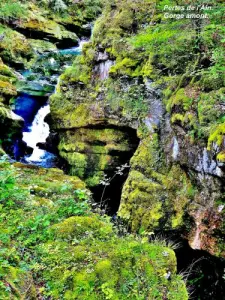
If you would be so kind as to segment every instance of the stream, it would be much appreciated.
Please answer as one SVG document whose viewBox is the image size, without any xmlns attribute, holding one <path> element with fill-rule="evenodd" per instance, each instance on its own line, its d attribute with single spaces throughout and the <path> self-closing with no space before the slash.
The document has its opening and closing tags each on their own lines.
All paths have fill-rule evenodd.
<svg viewBox="0 0 225 300">
<path fill-rule="evenodd" d="M 22 79 L 18 88 L 19 94 L 15 101 L 13 112 L 17 115 L 21 116 L 24 120 L 23 134 L 22 141 L 18 139 L 14 142 L 14 157 L 17 161 L 21 161 L 25 163 L 38 165 L 44 167 L 55 167 L 56 156 L 54 154 L 39 148 L 39 143 L 44 144 L 50 133 L 50 129 L 45 120 L 46 116 L 50 113 L 49 96 L 54 93 L 60 76 L 67 67 L 71 66 L 74 57 L 81 54 L 83 45 L 86 41 L 82 40 L 78 47 L 73 47 L 68 49 L 64 49 L 46 53 L 39 55 L 35 63 L 30 70 L 21 71 Z"/>
</svg>

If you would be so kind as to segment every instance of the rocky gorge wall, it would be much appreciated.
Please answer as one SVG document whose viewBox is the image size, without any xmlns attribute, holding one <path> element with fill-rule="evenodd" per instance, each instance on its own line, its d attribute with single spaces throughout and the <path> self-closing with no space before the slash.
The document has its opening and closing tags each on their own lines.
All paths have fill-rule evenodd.
<svg viewBox="0 0 225 300">
<path fill-rule="evenodd" d="M 68 48 L 78 45 L 79 38 L 90 35 L 91 31 L 91 23 L 101 11 L 101 4 L 99 0 L 92 4 L 87 1 L 76 3 L 69 3 L 62 5 L 50 1 L 20 1 L 20 2 L 4 0 L 0 4 L 0 114 L 1 130 L 0 137 L 1 143 L 0 147 L 12 154 L 13 152 L 13 142 L 18 139 L 21 139 L 21 133 L 23 125 L 23 120 L 15 116 L 12 111 L 16 96 L 23 90 L 26 79 L 23 72 L 36 65 L 39 56 L 56 50 L 62 48 Z M 48 68 L 43 64 L 41 70 L 36 70 L 45 74 L 46 76 L 50 76 Z M 32 86 L 33 89 L 37 89 L 37 96 L 42 95 L 39 90 L 44 88 L 44 86 Z M 33 91 L 28 90 L 28 94 Z"/>
<path fill-rule="evenodd" d="M 156 7 L 154 1 L 109 1 L 105 6 L 103 15 L 96 21 L 91 42 L 85 45 L 82 56 L 75 61 L 72 67 L 61 76 L 57 91 L 51 98 L 51 107 L 52 129 L 58 132 L 60 139 L 58 148 L 61 156 L 67 161 L 70 172 L 83 178 L 90 187 L 98 185 L 106 174 L 122 164 L 124 155 L 128 158 L 132 155 L 129 174 L 123 189 L 118 215 L 127 221 L 133 231 L 175 232 L 188 239 L 192 248 L 205 250 L 214 255 L 224 258 L 224 206 L 223 121 L 224 75 L 220 72 L 222 62 L 215 53 L 222 57 L 223 50 L 221 19 L 219 15 L 212 13 L 210 20 L 202 22 L 200 31 L 195 20 L 184 21 L 164 20 L 161 11 L 163 1 Z M 137 142 L 133 143 L 129 133 L 131 129 L 136 133 L 140 141 L 136 152 Z"/>
<path fill-rule="evenodd" d="M 83 46 L 83 52 L 59 79 L 55 94 L 50 98 L 51 112 L 46 119 L 52 130 L 46 146 L 63 160 L 65 170 L 73 176 L 67 176 L 57 169 L 51 170 L 19 164 L 0 163 L 0 197 L 15 201 L 4 203 L 2 211 L 3 242 L 4 248 L 3 254 L 4 263 L 0 296 L 31 297 L 35 299 L 41 295 L 55 299 L 88 299 L 140 297 L 158 297 L 170 299 L 188 299 L 188 294 L 181 276 L 176 274 L 176 259 L 170 243 L 157 241 L 158 234 L 175 235 L 178 239 L 185 238 L 193 249 L 205 250 L 215 256 L 204 268 L 214 268 L 214 275 L 210 271 L 204 288 L 198 287 L 204 297 L 220 297 L 224 289 L 222 285 L 223 261 L 215 258 L 224 258 L 224 76 L 223 68 L 224 56 L 223 2 L 217 0 L 218 10 L 212 12 L 210 19 L 199 24 L 196 20 L 181 21 L 165 20 L 162 13 L 166 1 L 157 1 L 143 0 L 72 1 L 22 1 L 18 3 L 5 0 L 0 3 L 0 158 L 4 151 L 12 152 L 12 141 L 20 137 L 24 121 L 12 113 L 12 105 L 24 82 L 20 72 L 33 67 L 39 76 L 51 77 L 54 70 L 46 66 L 45 61 L 36 59 L 59 49 L 76 45 L 79 37 L 91 35 L 90 23 L 102 12 L 93 29 L 91 41 Z M 108 207 L 114 221 L 122 218 L 122 230 L 127 225 L 132 235 L 118 237 L 108 219 L 91 212 L 90 197 L 83 180 L 94 193 L 95 200 Z M 192 253 L 181 251 L 178 265 L 182 262 L 185 268 L 191 263 Z M 221 284 L 218 294 L 208 293 L 208 287 L 212 282 L 215 289 Z M 194 279 L 196 283 L 205 273 L 200 269 Z M 20 266 L 25 264 L 32 272 L 24 273 Z M 66 7 L 57 7 L 53 3 L 66 3 Z M 14 255 L 9 258 L 7 249 L 12 249 Z M 184 263 L 183 255 L 187 255 L 188 265 Z M 170 3 L 184 5 L 182 0 Z M 193 251 L 198 254 L 201 258 L 204 251 Z M 144 275 L 139 282 L 139 276 L 143 271 Z M 27 247 L 21 250 L 21 243 Z M 216 266 L 221 262 L 219 272 Z"/>
</svg>

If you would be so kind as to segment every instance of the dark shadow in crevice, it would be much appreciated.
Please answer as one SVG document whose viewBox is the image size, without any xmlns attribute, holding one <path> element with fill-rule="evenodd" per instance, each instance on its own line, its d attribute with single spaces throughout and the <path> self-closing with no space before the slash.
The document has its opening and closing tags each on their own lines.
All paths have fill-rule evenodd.
<svg viewBox="0 0 225 300">
<path fill-rule="evenodd" d="M 190 247 L 187 240 L 182 238 L 179 233 L 168 233 L 163 232 L 162 234 L 163 238 L 179 246 L 174 250 L 176 255 L 177 261 L 177 273 L 182 274 L 189 292 L 190 299 L 197 300 L 225 300 L 225 282 L 224 278 L 225 272 L 225 260 L 211 255 L 207 252 L 202 250 L 195 250 Z"/>
<path fill-rule="evenodd" d="M 191 248 L 186 240 L 181 240 L 181 247 L 175 251 L 177 259 L 178 272 L 184 273 L 188 274 L 187 282 L 190 292 L 190 299 L 214 300 L 225 299 L 225 281 L 223 278 L 225 271 L 225 260 L 216 257 L 209 254 L 208 252 L 200 250 L 194 250 Z"/>
<path fill-rule="evenodd" d="M 91 188 L 91 190 L 93 194 L 94 201 L 101 207 L 101 209 L 105 210 L 105 213 L 110 216 L 115 216 L 119 208 L 121 199 L 122 191 L 124 184 L 125 183 L 129 173 L 127 169 L 126 170 L 123 174 L 124 175 L 116 175 L 116 177 L 114 172 L 108 172 L 107 175 L 108 178 L 113 178 L 111 182 L 110 181 L 110 185 L 105 187 L 104 185 L 99 185 L 95 187 Z"/>
<path fill-rule="evenodd" d="M 111 216 L 115 216 L 119 208 L 121 200 L 122 190 L 125 183 L 127 179 L 129 174 L 130 164 L 130 160 L 133 156 L 139 144 L 139 140 L 136 130 L 130 128 L 122 127 L 124 128 L 119 128 L 121 131 L 126 132 L 129 139 L 129 143 L 130 151 L 124 152 L 114 150 L 109 153 L 112 157 L 116 157 L 118 160 L 118 165 L 105 173 L 105 174 L 108 179 L 110 184 L 108 185 L 101 184 L 90 189 L 92 190 L 93 196 L 94 201 L 103 209 L 104 209 L 107 214 Z"/>
</svg>

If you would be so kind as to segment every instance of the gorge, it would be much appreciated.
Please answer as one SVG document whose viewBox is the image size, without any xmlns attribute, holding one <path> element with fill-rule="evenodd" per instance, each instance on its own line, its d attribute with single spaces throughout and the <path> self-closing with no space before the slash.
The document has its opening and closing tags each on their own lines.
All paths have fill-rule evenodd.
<svg viewBox="0 0 225 300">
<path fill-rule="evenodd" d="M 6 299 L 112 299 L 223 299 L 225 291 L 224 202 L 224 63 L 223 20 L 224 4 L 218 0 L 219 11 L 211 11 L 210 20 L 203 20 L 199 29 L 197 20 L 176 20 L 163 18 L 162 11 L 166 1 L 86 1 L 68 1 L 63 9 L 53 11 L 53 1 L 40 4 L 36 1 L 22 3 L 21 10 L 29 6 L 30 12 L 25 20 L 22 16 L 2 17 L 0 31 L 3 35 L 0 45 L 0 142 L 0 201 L 3 205 L 0 220 L 2 228 L 0 260 L 4 264 L 0 269 L 0 295 Z M 1 14 L 10 1 L 4 1 L 0 6 Z M 14 251 L 12 260 L 8 257 L 7 252 L 11 247 Z M 16 41 L 16 49 L 9 43 L 12 35 Z M 17 277 L 22 275 L 23 279 L 18 285 Z M 179 1 L 173 4 L 183 5 L 185 1 Z M 177 250 L 173 244 L 181 243 Z"/>
<path fill-rule="evenodd" d="M 86 41 L 84 40 L 79 42 L 79 46 L 66 49 L 57 50 L 37 56 L 36 60 L 30 70 L 23 71 L 24 76 L 19 84 L 19 95 L 15 100 L 15 106 L 14 113 L 23 118 L 25 122 L 23 130 L 23 134 L 22 141 L 17 138 L 14 145 L 14 156 L 18 161 L 23 157 L 26 151 L 26 147 L 30 147 L 32 154 L 24 156 L 25 162 L 28 162 L 45 167 L 53 167 L 55 158 L 53 154 L 39 148 L 40 144 L 45 144 L 50 133 L 49 126 L 45 121 L 45 117 L 50 114 L 49 97 L 54 92 L 59 80 L 58 78 L 61 70 L 65 70 L 72 62 L 73 57 L 81 54 L 82 46 Z M 52 73 L 52 75 L 46 76 L 46 72 Z M 45 73 L 43 75 L 43 68 Z M 26 146 L 23 144 L 25 141 Z"/>
</svg>

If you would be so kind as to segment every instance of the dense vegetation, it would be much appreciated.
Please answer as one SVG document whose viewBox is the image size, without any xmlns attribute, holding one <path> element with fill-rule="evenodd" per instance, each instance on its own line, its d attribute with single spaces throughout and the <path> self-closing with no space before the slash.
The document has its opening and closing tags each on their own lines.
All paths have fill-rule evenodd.
<svg viewBox="0 0 225 300">
<path fill-rule="evenodd" d="M 225 110 L 225 33 L 224 20 L 225 6 L 222 0 L 175 0 L 40 0 L 24 1 L 1 0 L 0 8 L 0 157 L 7 153 L 12 154 L 13 143 L 22 137 L 23 119 L 12 113 L 11 109 L 18 94 L 26 84 L 21 77 L 22 71 L 32 68 L 33 72 L 26 81 L 54 76 L 61 67 L 60 56 L 56 50 L 77 46 L 80 38 L 92 36 L 91 40 L 83 46 L 83 52 L 61 76 L 55 92 L 50 98 L 51 112 L 50 123 L 58 142 L 53 148 L 65 164 L 68 175 L 57 169 L 45 169 L 13 162 L 8 159 L 0 161 L 0 299 L 170 299 L 183 300 L 188 299 L 187 289 L 181 275 L 177 275 L 176 260 L 171 244 L 161 241 L 148 242 L 157 232 L 172 233 L 186 238 L 194 249 L 203 249 L 220 258 L 225 256 L 224 238 L 225 230 L 224 216 Z M 93 201 L 92 196 L 86 185 L 95 192 L 95 199 L 112 207 L 117 200 L 107 194 L 119 190 L 121 201 L 118 214 L 123 220 L 118 228 Z M 179 10 L 169 11 L 174 17 L 166 18 L 167 7 L 184 6 L 208 6 L 201 10 L 209 18 L 187 18 L 187 10 L 181 19 Z M 53 53 L 58 64 L 55 68 L 44 60 Z M 112 179 L 116 173 L 120 177 L 123 166 L 127 166 L 124 178 L 113 183 Z M 191 13 L 198 13 L 197 8 Z"/>
<path fill-rule="evenodd" d="M 29 10 L 33 7 L 34 11 L 36 6 L 36 12 L 43 13 L 45 13 L 45 17 L 54 16 L 54 18 L 62 18 L 62 20 L 67 19 L 73 19 L 77 22 L 82 21 L 93 20 L 94 17 L 101 12 L 101 7 L 102 5 L 100 0 L 96 0 L 92 1 L 88 0 L 77 1 L 69 0 L 40 0 L 42 1 L 35 0 L 29 1 L 25 0 L 21 1 L 2 0 L 0 6 L 0 18 L 6 23 L 11 20 L 25 19 L 29 20 L 31 17 L 33 12 Z"/>
<path fill-rule="evenodd" d="M 46 170 L 17 164 L 13 166 L 6 162 L 1 162 L 0 169 L 0 226 L 1 230 L 0 241 L 1 248 L 0 253 L 0 295 L 1 299 L 36 299 L 40 297 L 55 299 L 125 299 L 129 298 L 134 299 L 161 299 L 165 297 L 169 299 L 187 299 L 187 292 L 180 276 L 176 275 L 176 264 L 175 253 L 161 242 L 149 244 L 147 238 L 138 239 L 133 236 L 128 236 L 119 237 L 109 218 L 92 213 L 90 207 L 90 196 L 82 183 L 79 179 L 66 176 L 60 171 L 52 169 Z"/>
</svg>

